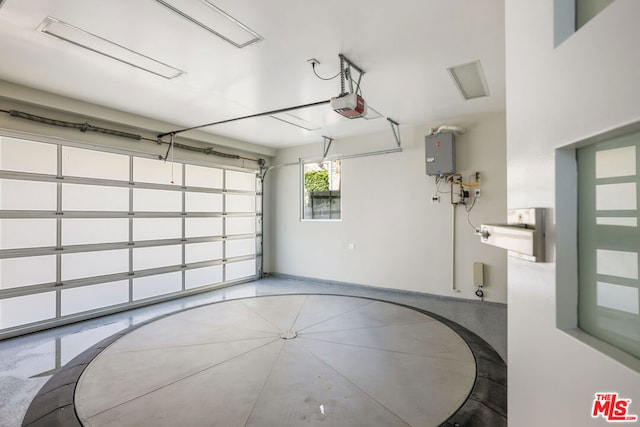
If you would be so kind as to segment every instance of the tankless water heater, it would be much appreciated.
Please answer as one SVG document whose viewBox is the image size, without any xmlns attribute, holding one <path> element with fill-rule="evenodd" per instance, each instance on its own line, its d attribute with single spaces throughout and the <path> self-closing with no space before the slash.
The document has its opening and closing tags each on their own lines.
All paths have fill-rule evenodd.
<svg viewBox="0 0 640 427">
<path fill-rule="evenodd" d="M 425 148 L 426 174 L 432 176 L 448 175 L 455 173 L 454 133 L 441 133 L 439 134 L 425 136 Z"/>
</svg>

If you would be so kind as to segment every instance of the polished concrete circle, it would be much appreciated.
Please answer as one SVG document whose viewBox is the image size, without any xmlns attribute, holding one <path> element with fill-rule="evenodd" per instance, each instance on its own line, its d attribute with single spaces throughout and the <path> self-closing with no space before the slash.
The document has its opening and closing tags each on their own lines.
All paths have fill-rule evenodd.
<svg viewBox="0 0 640 427">
<path fill-rule="evenodd" d="M 302 425 L 355 426 L 437 426 L 446 421 L 467 399 L 476 379 L 476 366 L 473 354 L 460 336 L 435 318 L 403 306 L 364 298 L 324 295 L 281 295 L 229 301 L 196 308 L 165 317 L 134 330 L 116 341 L 95 357 L 81 375 L 75 390 L 75 410 L 84 426 L 298 426 Z"/>
</svg>

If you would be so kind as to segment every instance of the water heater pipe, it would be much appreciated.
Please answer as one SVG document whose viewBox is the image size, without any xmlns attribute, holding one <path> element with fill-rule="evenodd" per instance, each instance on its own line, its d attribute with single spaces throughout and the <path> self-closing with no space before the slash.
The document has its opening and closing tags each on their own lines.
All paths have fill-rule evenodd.
<svg viewBox="0 0 640 427">
<path fill-rule="evenodd" d="M 452 270 L 451 275 L 451 288 L 452 292 L 460 292 L 456 287 L 456 226 L 456 208 L 457 204 L 452 204 L 452 242 L 451 265 Z"/>
<path fill-rule="evenodd" d="M 451 132 L 459 134 L 463 134 L 466 132 L 466 128 L 460 127 L 461 126 L 449 125 L 443 125 L 437 128 L 432 128 L 430 129 L 428 134 L 426 135 L 432 135 L 441 133 L 446 132 Z"/>
</svg>

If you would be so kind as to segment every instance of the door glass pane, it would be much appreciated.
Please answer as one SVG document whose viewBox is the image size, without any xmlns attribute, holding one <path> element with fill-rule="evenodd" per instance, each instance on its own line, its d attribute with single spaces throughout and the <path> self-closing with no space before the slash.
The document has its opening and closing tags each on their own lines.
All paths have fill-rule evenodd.
<svg viewBox="0 0 640 427">
<path fill-rule="evenodd" d="M 244 196 L 246 195 L 239 195 L 228 194 L 226 197 L 226 212 L 255 212 L 255 195 Z"/>
<path fill-rule="evenodd" d="M 186 245 L 185 250 L 186 264 L 192 263 L 222 259 L 222 242 L 206 242 L 202 243 L 195 243 Z"/>
<path fill-rule="evenodd" d="M 119 242 L 127 242 L 129 239 L 129 220 L 125 218 L 68 218 L 62 220 L 62 242 L 63 246 L 89 244 L 97 244 Z"/>
<path fill-rule="evenodd" d="M 185 227 L 186 238 L 222 236 L 222 218 L 204 217 L 202 218 L 186 218 Z"/>
<path fill-rule="evenodd" d="M 595 222 L 599 225 L 613 225 L 633 227 L 637 227 L 638 222 L 636 217 L 597 217 Z"/>
<path fill-rule="evenodd" d="M 147 189 L 133 189 L 133 203 L 134 211 L 157 212 L 182 212 L 182 193 L 178 191 L 155 190 Z"/>
<path fill-rule="evenodd" d="M 231 190 L 255 191 L 256 187 L 256 174 L 254 173 L 243 172 L 227 170 L 226 173 L 226 189 Z"/>
<path fill-rule="evenodd" d="M 56 219 L 0 219 L 0 249 L 30 248 L 52 246 L 56 245 Z"/>
<path fill-rule="evenodd" d="M 62 255 L 62 277 L 63 281 L 81 278 L 128 272 L 129 268 L 129 253 L 128 249 L 123 249 L 119 250 L 99 251 L 91 252 L 71 253 Z"/>
<path fill-rule="evenodd" d="M 62 307 L 62 316 L 66 315 L 110 306 L 128 302 L 129 298 L 129 289 L 128 280 L 106 283 L 63 290 L 61 299 Z"/>
<path fill-rule="evenodd" d="M 133 176 L 134 182 L 140 182 L 162 184 L 172 184 L 172 179 L 174 184 L 181 184 L 182 180 L 182 164 L 178 163 L 165 162 L 157 159 L 151 159 L 136 157 L 133 158 Z"/>
<path fill-rule="evenodd" d="M 133 252 L 133 267 L 135 271 L 168 266 L 180 265 L 182 260 L 182 249 L 181 245 L 174 245 L 170 246 L 163 246 L 143 248 L 136 248 Z"/>
<path fill-rule="evenodd" d="M 50 182 L 40 182 L 4 179 L 0 179 L 0 210 L 44 210 L 55 211 L 57 207 L 57 184 Z M 26 193 L 30 197 L 24 197 Z"/>
<path fill-rule="evenodd" d="M 189 270 L 186 271 L 186 289 L 189 289 L 212 284 L 218 283 L 222 281 L 222 272 L 223 266 L 218 264 L 217 266 L 213 266 Z"/>
<path fill-rule="evenodd" d="M 56 175 L 57 171 L 57 145 L 52 144 L 40 143 L 25 140 L 6 137 L 0 137 L 0 169 L 8 171 L 13 171 L 34 173 Z"/>
<path fill-rule="evenodd" d="M 251 255 L 255 254 L 255 239 L 244 239 L 240 240 L 230 240 L 226 241 L 226 254 L 227 258 L 235 257 L 240 256 Z"/>
<path fill-rule="evenodd" d="M 596 185 L 596 210 L 600 211 L 619 210 L 637 210 L 636 195 L 636 183 L 634 182 L 627 183 L 605 184 Z"/>
<path fill-rule="evenodd" d="M 255 260 L 247 260 L 249 261 L 244 261 L 226 264 L 225 266 L 226 270 L 226 280 L 228 281 L 243 278 L 251 277 L 256 275 L 256 264 Z"/>
<path fill-rule="evenodd" d="M 632 279 L 638 279 L 638 254 L 635 252 L 620 251 L 597 249 L 596 252 L 596 272 L 600 275 L 606 275 L 629 278 Z"/>
<path fill-rule="evenodd" d="M 208 193 L 187 192 L 185 196 L 186 210 L 188 212 L 206 212 L 210 213 L 217 212 L 222 212 L 222 194 Z"/>
<path fill-rule="evenodd" d="M 137 278 L 133 280 L 133 299 L 138 300 L 151 297 L 179 291 L 182 289 L 182 272 L 175 272 L 171 273 Z"/>
<path fill-rule="evenodd" d="M 227 217 L 226 220 L 226 231 L 227 235 L 242 234 L 248 234 L 257 232 L 255 226 L 256 222 L 254 217 Z"/>
<path fill-rule="evenodd" d="M 48 283 L 52 283 L 56 281 L 56 255 L 41 256 L 27 257 L 0 259 L 0 289 L 5 289 L 29 285 Z"/>
<path fill-rule="evenodd" d="M 182 234 L 182 218 L 137 218 L 133 220 L 133 237 L 135 241 L 167 239 L 172 239 L 181 238 Z"/>
<path fill-rule="evenodd" d="M 186 186 L 191 187 L 198 187 L 222 189 L 223 177 L 223 170 L 219 169 L 192 165 L 186 165 Z"/>
<path fill-rule="evenodd" d="M 90 185 L 70 184 L 63 184 L 62 189 L 62 200 L 63 210 L 80 211 L 114 211 L 127 212 L 129 209 L 129 188 Z"/>
<path fill-rule="evenodd" d="M 639 307 L 639 301 L 638 288 L 613 284 L 601 282 L 597 282 L 597 306 L 610 308 L 616 310 L 624 311 L 636 315 L 640 314 Z"/>
<path fill-rule="evenodd" d="M 595 155 L 596 169 L 596 178 L 602 178 L 626 176 L 632 176 L 636 174 L 636 153 L 635 146 L 625 146 L 625 147 L 596 151 Z"/>
<path fill-rule="evenodd" d="M 210 267 L 197 268 L 195 269 L 186 271 L 186 288 L 190 289 L 222 282 L 222 265 L 215 265 Z"/>
<path fill-rule="evenodd" d="M 92 150 L 82 149 L 71 147 L 62 147 L 62 167 L 63 175 L 68 176 L 72 176 L 114 180 L 129 181 L 129 157 L 124 155 L 103 152 Z"/>
<path fill-rule="evenodd" d="M 38 321 L 46 320 L 55 317 L 56 311 L 56 297 L 55 292 L 49 292 L 4 299 L 0 300 L 0 327 L 2 329 Z"/>
<path fill-rule="evenodd" d="M 640 358 L 640 283 L 639 276 L 640 256 L 640 231 L 638 227 L 638 208 L 637 204 L 640 178 L 637 172 L 640 152 L 640 133 L 634 133 L 578 149 L 578 216 L 579 300 L 578 315 L 579 327 L 590 334 L 635 356 Z"/>
</svg>

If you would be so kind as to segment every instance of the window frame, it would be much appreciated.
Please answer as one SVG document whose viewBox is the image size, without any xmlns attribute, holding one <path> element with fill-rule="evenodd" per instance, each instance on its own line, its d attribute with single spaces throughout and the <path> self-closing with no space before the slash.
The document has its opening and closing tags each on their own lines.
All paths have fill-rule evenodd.
<svg viewBox="0 0 640 427">
<path fill-rule="evenodd" d="M 299 159 L 299 167 L 300 175 L 299 179 L 300 185 L 300 199 L 299 203 L 300 213 L 300 222 L 341 222 L 343 217 L 342 210 L 343 209 L 342 198 L 343 191 L 342 182 L 343 177 L 342 172 L 343 163 L 341 157 L 327 157 L 325 158 L 318 157 L 304 158 Z M 338 218 L 309 218 L 305 217 L 305 185 L 304 181 L 305 175 L 305 165 L 312 163 L 331 162 L 332 164 L 336 161 L 340 162 L 340 166 L 341 170 L 340 175 L 340 184 L 339 197 L 340 209 Z M 329 191 L 335 191 L 334 189 Z"/>
</svg>

